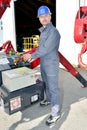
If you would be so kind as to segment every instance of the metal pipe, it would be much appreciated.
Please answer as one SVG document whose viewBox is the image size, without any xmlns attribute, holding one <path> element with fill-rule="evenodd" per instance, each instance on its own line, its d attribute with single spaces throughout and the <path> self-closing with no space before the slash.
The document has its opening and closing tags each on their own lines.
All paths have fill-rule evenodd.
<svg viewBox="0 0 87 130">
<path fill-rule="evenodd" d="M 78 17 L 80 20 L 80 0 L 79 1 L 79 8 Z"/>
</svg>

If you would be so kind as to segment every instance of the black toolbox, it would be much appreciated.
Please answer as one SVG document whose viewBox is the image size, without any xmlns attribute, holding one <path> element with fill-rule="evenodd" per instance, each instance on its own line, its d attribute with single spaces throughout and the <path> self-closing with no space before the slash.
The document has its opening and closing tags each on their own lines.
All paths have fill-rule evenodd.
<svg viewBox="0 0 87 130">
<path fill-rule="evenodd" d="M 10 115 L 16 112 L 21 111 L 28 107 L 29 107 L 33 104 L 39 101 L 41 93 L 41 90 L 44 84 L 42 81 L 39 81 L 39 82 L 30 86 L 26 87 L 13 91 L 10 92 L 7 88 L 2 85 L 0 88 L 0 100 L 2 109 L 8 114 Z"/>
</svg>

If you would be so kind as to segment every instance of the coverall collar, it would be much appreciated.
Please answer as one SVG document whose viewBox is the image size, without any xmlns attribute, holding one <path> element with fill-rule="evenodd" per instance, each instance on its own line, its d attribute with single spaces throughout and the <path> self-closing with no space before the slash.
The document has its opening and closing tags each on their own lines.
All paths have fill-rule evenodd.
<svg viewBox="0 0 87 130">
<path fill-rule="evenodd" d="M 50 23 L 45 26 L 47 27 L 43 27 L 43 26 L 40 28 L 39 29 L 40 32 L 43 32 L 46 28 L 48 30 L 53 26 L 51 21 Z"/>
</svg>

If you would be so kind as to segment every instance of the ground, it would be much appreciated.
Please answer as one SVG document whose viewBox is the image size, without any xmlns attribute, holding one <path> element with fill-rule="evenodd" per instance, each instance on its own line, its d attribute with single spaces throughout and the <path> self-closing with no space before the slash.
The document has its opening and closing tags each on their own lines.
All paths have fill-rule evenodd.
<svg viewBox="0 0 87 130">
<path fill-rule="evenodd" d="M 45 122 L 48 117 L 50 113 L 50 105 L 46 107 L 40 107 L 39 102 L 26 109 L 22 112 L 18 112 L 14 114 L 10 115 L 6 114 L 0 107 L 0 130 L 51 130 L 49 129 L 56 130 L 87 130 L 87 93 L 87 88 L 81 88 L 82 84 L 74 77 L 67 71 L 64 69 L 60 69 L 59 74 L 59 84 L 61 96 L 61 111 L 62 115 L 61 119 L 56 122 L 57 123 L 50 126 L 46 126 Z M 77 68 L 81 75 L 86 79 L 87 79 L 87 72 Z"/>
</svg>

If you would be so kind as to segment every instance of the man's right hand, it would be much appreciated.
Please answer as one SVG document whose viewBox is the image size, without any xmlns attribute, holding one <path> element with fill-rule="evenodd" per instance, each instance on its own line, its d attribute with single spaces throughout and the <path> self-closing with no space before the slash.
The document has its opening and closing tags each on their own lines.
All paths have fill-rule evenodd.
<svg viewBox="0 0 87 130">
<path fill-rule="evenodd" d="M 32 59 L 31 54 L 27 54 L 29 53 L 23 55 L 23 59 L 26 61 L 30 61 Z"/>
</svg>

